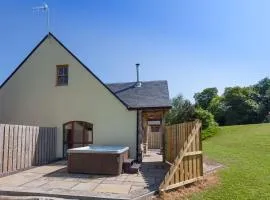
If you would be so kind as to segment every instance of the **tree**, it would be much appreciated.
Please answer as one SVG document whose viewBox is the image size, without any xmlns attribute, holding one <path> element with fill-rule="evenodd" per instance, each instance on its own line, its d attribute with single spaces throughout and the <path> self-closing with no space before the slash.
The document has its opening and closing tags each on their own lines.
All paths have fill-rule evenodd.
<svg viewBox="0 0 270 200">
<path fill-rule="evenodd" d="M 224 102 L 224 97 L 216 96 L 211 101 L 208 107 L 208 111 L 212 113 L 214 116 L 215 121 L 220 125 L 224 125 L 225 123 L 225 115 L 227 108 Z"/>
<path fill-rule="evenodd" d="M 258 83 L 254 85 L 255 90 L 258 91 L 259 94 L 261 95 L 265 95 L 270 88 L 270 80 L 267 76 L 266 78 L 264 78 L 258 82 Z"/>
<path fill-rule="evenodd" d="M 218 91 L 216 87 L 212 88 L 207 88 L 205 89 L 201 92 L 195 93 L 194 97 L 196 106 L 198 106 L 205 110 L 208 110 L 209 105 L 213 98 L 217 97 L 218 95 Z"/>
<path fill-rule="evenodd" d="M 269 121 L 270 103 L 270 79 L 266 77 L 258 82 L 258 83 L 253 86 L 256 91 L 258 92 L 259 96 L 257 102 L 258 100 L 259 108 L 259 115 L 258 117 L 260 121 Z"/>
<path fill-rule="evenodd" d="M 178 95 L 178 96 L 172 99 L 172 108 L 168 113 L 166 116 L 166 123 L 169 124 L 173 124 L 182 123 L 187 121 L 191 121 L 194 119 L 194 115 L 195 111 L 194 107 L 190 101 L 186 99 L 181 95 Z"/>
<path fill-rule="evenodd" d="M 224 101 L 224 103 L 227 108 L 225 114 L 225 125 L 243 124 L 254 123 L 258 122 L 258 117 L 259 105 L 256 100 L 258 97 L 258 92 L 257 94 L 253 87 L 227 87 L 229 88 L 225 88 L 225 91 L 223 95 Z"/>
</svg>

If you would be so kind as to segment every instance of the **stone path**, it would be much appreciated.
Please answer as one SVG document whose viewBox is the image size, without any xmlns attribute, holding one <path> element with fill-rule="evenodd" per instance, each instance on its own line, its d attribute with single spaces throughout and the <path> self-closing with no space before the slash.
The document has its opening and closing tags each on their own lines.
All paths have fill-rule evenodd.
<svg viewBox="0 0 270 200">
<path fill-rule="evenodd" d="M 3 195 L 14 194 L 29 195 L 35 195 L 50 196 L 68 198 L 102 198 L 131 199 L 141 195 L 146 194 L 157 189 L 168 168 L 166 164 L 159 162 L 163 158 L 156 152 L 154 152 L 145 158 L 139 174 L 122 174 L 118 176 L 91 175 L 83 174 L 71 174 L 67 173 L 66 162 L 64 161 L 57 162 L 52 164 L 38 167 L 21 172 L 8 176 L 0 178 L 0 194 Z M 156 159 L 152 158 L 156 155 Z"/>
<path fill-rule="evenodd" d="M 208 159 L 208 158 L 205 154 L 203 157 L 203 167 L 204 175 L 210 174 L 214 172 L 223 167 L 223 165 L 222 164 L 217 162 L 213 160 Z"/>
</svg>

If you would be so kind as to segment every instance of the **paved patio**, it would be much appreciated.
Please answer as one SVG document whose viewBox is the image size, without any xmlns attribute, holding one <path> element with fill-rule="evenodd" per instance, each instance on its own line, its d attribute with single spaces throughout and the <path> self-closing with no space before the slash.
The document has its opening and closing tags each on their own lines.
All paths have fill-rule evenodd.
<svg viewBox="0 0 270 200">
<path fill-rule="evenodd" d="M 118 176 L 91 175 L 83 174 L 71 174 L 67 173 L 66 163 L 65 161 L 61 161 L 51 164 L 31 169 L 8 176 L 0 178 L 0 195 L 6 195 L 13 194 L 11 195 L 44 196 L 50 196 L 66 198 L 87 199 L 97 199 L 101 198 L 106 199 L 132 199 L 150 192 L 156 191 L 168 168 L 166 164 L 162 163 L 162 156 L 156 151 L 152 151 L 144 158 L 140 172 L 137 174 L 122 174 Z"/>
</svg>

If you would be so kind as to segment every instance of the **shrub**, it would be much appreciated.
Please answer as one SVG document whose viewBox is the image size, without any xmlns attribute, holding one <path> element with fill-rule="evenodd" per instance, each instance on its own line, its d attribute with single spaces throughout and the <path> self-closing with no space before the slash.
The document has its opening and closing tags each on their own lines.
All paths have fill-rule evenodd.
<svg viewBox="0 0 270 200">
<path fill-rule="evenodd" d="M 216 126 L 217 126 L 217 123 L 215 122 L 213 114 L 208 111 L 203 109 L 199 107 L 197 109 L 196 107 L 195 114 L 196 118 L 201 120 L 202 124 L 202 129 L 205 129 L 209 127 Z"/>
<path fill-rule="evenodd" d="M 196 118 L 201 120 L 202 124 L 202 139 L 205 139 L 212 136 L 216 134 L 218 130 L 218 124 L 215 122 L 213 114 L 208 111 L 203 109 L 199 107 L 197 109 L 196 107 L 195 114 Z"/>
<path fill-rule="evenodd" d="M 265 118 L 263 122 L 266 123 L 270 123 L 270 114 L 268 114 Z"/>
<path fill-rule="evenodd" d="M 213 136 L 218 132 L 219 128 L 218 126 L 214 126 L 210 127 L 206 128 L 208 129 L 202 130 L 202 134 L 201 132 L 202 136 L 202 140 L 206 140 L 205 139 Z"/>
</svg>

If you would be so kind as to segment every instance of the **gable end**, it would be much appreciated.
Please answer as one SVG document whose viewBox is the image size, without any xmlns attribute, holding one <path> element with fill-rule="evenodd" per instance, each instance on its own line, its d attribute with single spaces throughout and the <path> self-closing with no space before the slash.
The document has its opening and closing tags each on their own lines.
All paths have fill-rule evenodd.
<svg viewBox="0 0 270 200">
<path fill-rule="evenodd" d="M 28 55 L 19 65 L 8 77 L 0 86 L 0 90 L 11 78 L 23 65 L 28 59 L 35 51 L 47 38 L 51 37 L 62 47 L 81 65 L 85 69 L 100 83 L 116 98 L 128 109 L 129 109 L 129 106 L 116 95 L 108 86 L 104 83 L 87 67 L 66 47 L 65 47 L 63 43 L 58 40 L 52 33 L 50 33 L 44 37 L 37 45 Z"/>
</svg>

